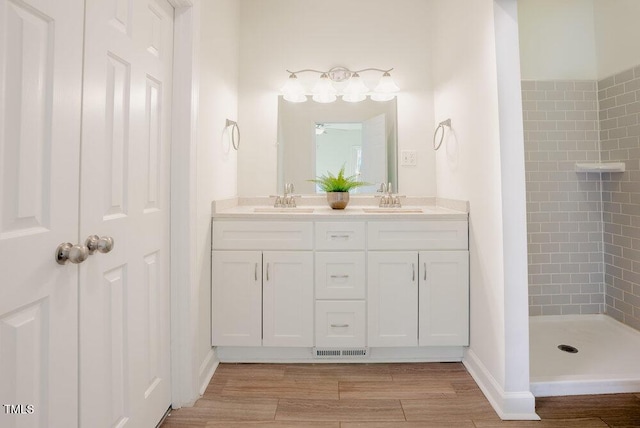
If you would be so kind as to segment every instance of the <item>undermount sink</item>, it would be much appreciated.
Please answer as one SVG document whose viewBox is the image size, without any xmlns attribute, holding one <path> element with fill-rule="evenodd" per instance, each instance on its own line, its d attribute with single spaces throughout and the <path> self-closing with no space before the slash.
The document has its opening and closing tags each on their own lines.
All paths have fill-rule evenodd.
<svg viewBox="0 0 640 428">
<path fill-rule="evenodd" d="M 423 213 L 423 210 L 419 208 L 405 208 L 399 207 L 401 208 L 363 208 L 363 212 L 368 213 Z"/>
<path fill-rule="evenodd" d="M 256 207 L 253 212 L 260 213 L 311 213 L 315 210 L 313 208 L 285 207 Z"/>
</svg>

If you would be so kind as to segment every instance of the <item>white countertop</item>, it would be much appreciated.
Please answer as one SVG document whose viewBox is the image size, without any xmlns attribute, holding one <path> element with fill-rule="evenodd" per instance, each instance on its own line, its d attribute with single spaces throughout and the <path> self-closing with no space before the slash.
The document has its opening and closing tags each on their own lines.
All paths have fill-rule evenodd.
<svg viewBox="0 0 640 428">
<path fill-rule="evenodd" d="M 431 198 L 421 198 L 411 197 L 403 199 L 403 204 L 401 208 L 379 208 L 376 199 L 371 196 L 352 196 L 348 206 L 342 210 L 334 210 L 329 207 L 324 196 L 311 195 L 296 199 L 297 208 L 273 208 L 273 198 L 235 198 L 217 201 L 212 204 L 212 215 L 214 219 L 259 220 L 341 220 L 345 219 L 380 220 L 384 219 L 395 220 L 468 220 L 468 214 L 467 203 L 463 201 L 456 201 Z"/>
</svg>

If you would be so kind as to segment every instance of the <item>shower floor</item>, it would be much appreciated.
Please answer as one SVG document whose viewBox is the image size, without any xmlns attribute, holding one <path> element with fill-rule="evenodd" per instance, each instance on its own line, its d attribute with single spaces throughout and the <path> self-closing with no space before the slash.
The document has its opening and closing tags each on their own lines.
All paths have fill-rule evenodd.
<svg viewBox="0 0 640 428">
<path fill-rule="evenodd" d="M 533 395 L 537 397 L 552 396 L 633 392 L 640 392 L 640 332 L 633 329 L 605 315 L 570 315 L 566 316 L 540 316 L 530 317 L 530 384 Z M 556 348 L 561 344 L 573 346 L 578 349 L 578 353 L 567 353 Z"/>
</svg>

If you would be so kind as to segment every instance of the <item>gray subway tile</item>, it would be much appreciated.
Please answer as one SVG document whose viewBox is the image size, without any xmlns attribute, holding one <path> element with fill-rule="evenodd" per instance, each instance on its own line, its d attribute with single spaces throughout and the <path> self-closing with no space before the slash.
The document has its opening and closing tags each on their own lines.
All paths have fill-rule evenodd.
<svg viewBox="0 0 640 428">
<path fill-rule="evenodd" d="M 633 79 L 634 79 L 634 71 L 635 70 L 631 69 L 620 73 L 614 76 L 614 81 L 616 85 L 627 82 Z"/>
</svg>

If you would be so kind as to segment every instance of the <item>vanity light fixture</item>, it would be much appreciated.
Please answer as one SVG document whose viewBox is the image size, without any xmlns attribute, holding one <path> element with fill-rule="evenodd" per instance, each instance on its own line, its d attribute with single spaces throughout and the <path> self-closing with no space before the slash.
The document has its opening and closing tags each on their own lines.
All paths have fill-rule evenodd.
<svg viewBox="0 0 640 428">
<path fill-rule="evenodd" d="M 286 83 L 281 90 L 284 99 L 290 102 L 298 103 L 307 101 L 307 98 L 305 94 L 305 90 L 301 83 L 299 82 L 295 73 L 291 73 Z"/>
<path fill-rule="evenodd" d="M 312 72 L 320 74 L 320 78 L 314 86 L 311 92 L 313 100 L 320 103 L 330 103 L 336 100 L 339 95 L 346 102 L 359 102 L 365 100 L 367 96 L 376 101 L 388 101 L 394 98 L 399 90 L 399 88 L 392 79 L 390 73 L 393 69 L 386 70 L 374 68 L 370 68 L 354 71 L 348 69 L 344 67 L 335 67 L 327 71 L 308 69 L 294 71 L 286 70 L 290 75 L 288 80 L 281 90 L 284 99 L 291 102 L 306 102 L 308 93 L 298 79 L 297 74 L 307 72 Z M 359 75 L 369 71 L 382 72 L 382 77 L 372 93 Z M 339 84 L 339 89 L 335 88 L 334 83 Z"/>
</svg>

